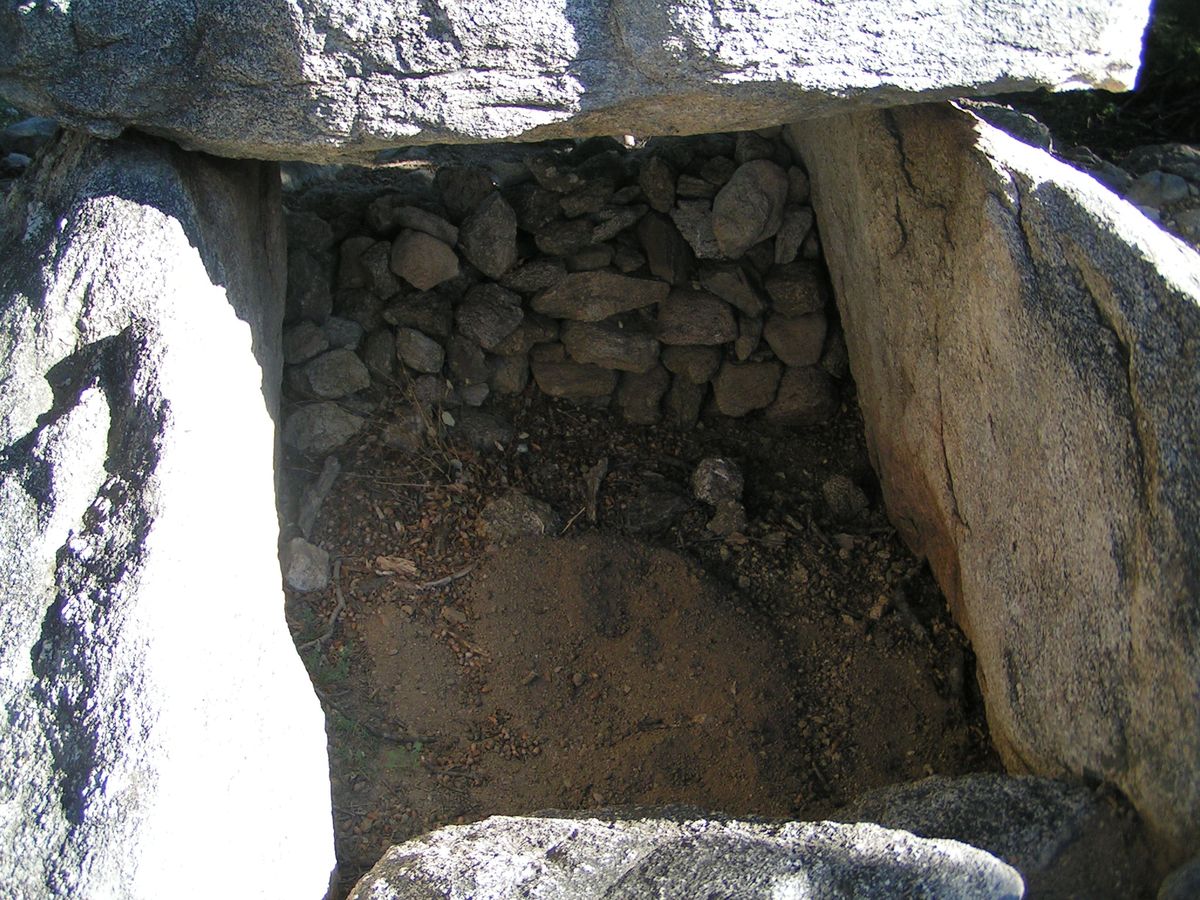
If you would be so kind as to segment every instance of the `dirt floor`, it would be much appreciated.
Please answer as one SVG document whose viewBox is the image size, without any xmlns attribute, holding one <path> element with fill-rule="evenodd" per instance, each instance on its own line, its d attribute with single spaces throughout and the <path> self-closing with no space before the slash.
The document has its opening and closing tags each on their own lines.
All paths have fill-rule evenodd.
<svg viewBox="0 0 1200 900">
<path fill-rule="evenodd" d="M 997 769 L 973 676 L 973 659 L 928 571 L 904 549 L 883 514 L 852 396 L 837 421 L 823 428 L 777 430 L 764 423 L 713 419 L 686 433 L 625 425 L 612 415 L 538 397 L 521 397 L 488 407 L 514 427 L 512 437 L 481 452 L 456 443 L 452 427 L 417 454 L 384 447 L 378 435 L 396 413 L 385 402 L 367 433 L 339 454 L 344 470 L 321 511 L 312 539 L 335 556 L 334 579 L 324 592 L 288 595 L 288 617 L 327 713 L 338 856 L 344 893 L 392 844 L 445 824 L 554 808 L 583 809 L 648 804 L 685 804 L 738 815 L 819 819 L 865 789 L 924 776 Z M 712 511 L 690 497 L 690 475 L 701 458 L 728 456 L 744 471 L 748 525 L 723 541 L 705 529 Z M 565 524 L 560 533 L 494 547 L 486 539 L 479 515 L 489 501 L 514 489 L 551 503 Z M 820 486 L 839 473 L 867 489 L 871 509 L 851 522 L 833 520 Z M 584 473 L 606 459 L 592 524 Z M 296 462 L 287 479 L 293 493 L 317 473 Z"/>
</svg>

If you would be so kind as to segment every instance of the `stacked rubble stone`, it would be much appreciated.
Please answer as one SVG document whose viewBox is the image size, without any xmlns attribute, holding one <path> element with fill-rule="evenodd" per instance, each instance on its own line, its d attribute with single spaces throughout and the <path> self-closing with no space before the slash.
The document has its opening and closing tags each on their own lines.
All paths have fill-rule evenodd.
<svg viewBox="0 0 1200 900">
<path fill-rule="evenodd" d="M 495 170 L 461 165 L 442 166 L 410 190 L 372 191 L 357 217 L 342 197 L 340 211 L 293 211 L 289 220 L 289 325 L 284 335 L 289 387 L 294 395 L 318 401 L 301 406 L 285 426 L 285 440 L 308 452 L 327 452 L 362 427 L 351 398 L 376 381 L 410 386 L 417 401 L 431 407 L 481 406 L 491 394 L 519 394 L 532 383 L 544 394 L 590 405 L 615 406 L 629 423 L 691 426 L 704 408 L 733 418 L 760 412 L 769 421 L 803 425 L 822 423 L 838 409 L 838 380 L 847 377 L 845 347 L 835 322 L 805 174 L 777 131 L 655 139 L 635 150 L 605 138 L 554 148 L 528 147 L 522 163 Z"/>
</svg>

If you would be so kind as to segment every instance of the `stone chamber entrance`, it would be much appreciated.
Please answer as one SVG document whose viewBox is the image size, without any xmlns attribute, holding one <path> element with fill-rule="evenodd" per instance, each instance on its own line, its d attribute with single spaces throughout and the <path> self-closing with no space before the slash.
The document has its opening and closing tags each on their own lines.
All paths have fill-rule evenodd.
<svg viewBox="0 0 1200 900">
<path fill-rule="evenodd" d="M 824 819 L 867 790 L 927 776 L 997 771 L 970 650 L 927 566 L 916 560 L 888 521 L 869 456 L 804 171 L 779 129 L 622 143 L 614 139 L 416 151 L 377 169 L 287 167 L 284 186 L 290 246 L 281 517 L 290 627 L 326 713 L 341 895 L 392 845 L 436 828 L 502 814 L 678 805 L 741 816 Z"/>
</svg>

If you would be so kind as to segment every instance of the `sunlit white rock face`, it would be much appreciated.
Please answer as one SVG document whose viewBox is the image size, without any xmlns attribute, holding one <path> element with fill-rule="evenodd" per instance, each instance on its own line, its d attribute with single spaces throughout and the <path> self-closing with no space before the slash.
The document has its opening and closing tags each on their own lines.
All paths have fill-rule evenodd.
<svg viewBox="0 0 1200 900">
<path fill-rule="evenodd" d="M 243 3 L 100 0 L 84 4 L 65 2 L 9 4 L 0 12 L 0 94 L 18 105 L 109 137 L 130 126 L 170 137 L 184 146 L 229 156 L 285 159 L 369 161 L 378 149 L 408 144 L 537 139 L 607 133 L 670 134 L 755 128 L 846 109 L 1024 88 L 1130 88 L 1137 71 L 1149 0 L 758 0 L 302 0 L 249 0 Z"/>
<path fill-rule="evenodd" d="M 276 167 L 267 163 L 211 161 L 154 139 L 99 141 L 75 134 L 44 150 L 38 165 L 14 191 L 0 236 L 0 689 L 5 725 L 0 731 L 0 885 L 12 897 L 323 897 L 334 862 L 322 714 L 286 628 L 278 562 L 273 470 L 285 261 Z"/>
</svg>

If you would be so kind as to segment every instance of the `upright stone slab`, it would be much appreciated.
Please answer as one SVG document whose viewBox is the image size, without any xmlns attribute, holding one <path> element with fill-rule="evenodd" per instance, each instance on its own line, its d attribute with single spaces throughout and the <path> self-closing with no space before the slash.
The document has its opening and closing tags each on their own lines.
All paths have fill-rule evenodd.
<svg viewBox="0 0 1200 900">
<path fill-rule="evenodd" d="M 771 126 L 840 108 L 876 106 L 1007 90 L 1076 87 L 1129 88 L 1136 74 L 1150 0 L 1071 0 L 1026 0 L 933 3 L 928 0 L 756 0 L 704 3 L 688 0 L 406 0 L 364 3 L 353 0 L 196 0 L 190 3 L 135 3 L 128 0 L 9 4 L 0 7 L 0 94 L 19 107 L 110 137 L 130 125 L 220 155 L 274 159 L 368 161 L 380 148 L 435 143 L 542 139 L 624 133 L 643 135 L 712 132 Z"/>
<path fill-rule="evenodd" d="M 973 645 L 993 738 L 1010 770 L 1104 778 L 1122 788 L 1145 819 L 1168 858 L 1200 849 L 1200 446 L 1200 257 L 1087 176 L 947 105 L 845 115 L 790 129 L 812 176 L 813 196 L 873 457 L 891 519 L 914 550 L 927 557 Z"/>
<path fill-rule="evenodd" d="M 277 170 L 272 165 L 212 160 L 151 139 L 102 142 L 71 135 L 58 140 L 8 199 L 0 239 L 0 692 L 5 725 L 0 732 L 0 879 L 6 896 L 143 898 L 224 896 L 322 898 L 334 866 L 325 739 L 321 713 L 283 617 L 273 476 L 285 262 Z"/>
</svg>

